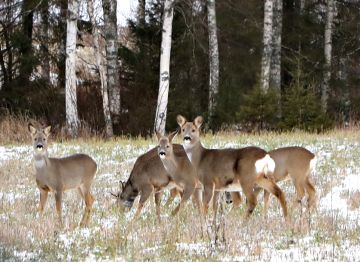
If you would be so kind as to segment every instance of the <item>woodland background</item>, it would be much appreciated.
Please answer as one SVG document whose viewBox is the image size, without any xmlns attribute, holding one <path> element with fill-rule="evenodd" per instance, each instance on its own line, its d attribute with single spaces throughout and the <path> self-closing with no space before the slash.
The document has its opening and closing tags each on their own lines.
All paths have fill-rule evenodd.
<svg viewBox="0 0 360 262">
<path fill-rule="evenodd" d="M 159 91 L 159 75 L 164 13 L 164 2 L 169 2 L 173 12 L 169 88 L 166 129 L 170 131 L 176 128 L 175 116 L 180 113 L 191 119 L 197 115 L 203 115 L 208 119 L 206 128 L 215 131 L 222 129 L 232 129 L 244 131 L 304 129 L 310 131 L 320 131 L 337 126 L 344 127 L 357 124 L 360 117 L 360 0 L 253 0 L 249 1 L 227 0 L 217 1 L 193 0 L 139 0 L 137 15 L 123 27 L 118 27 L 116 21 L 116 9 L 121 9 L 121 1 L 49 0 L 5 0 L 0 2 L 0 121 L 10 118 L 35 119 L 44 124 L 51 124 L 56 131 L 67 130 L 72 135 L 78 135 L 77 129 L 85 128 L 92 133 L 107 135 L 138 135 L 147 136 L 153 134 Z M 211 46 L 210 29 L 211 23 L 208 9 L 213 2 L 216 11 L 215 24 L 218 49 L 218 89 L 212 92 L 213 53 L 209 51 Z M 71 64 L 66 64 L 66 58 L 72 57 L 69 45 L 71 23 L 75 24 L 75 59 L 73 63 L 75 78 L 67 77 Z M 75 92 L 77 116 L 73 126 L 65 103 L 68 88 Z M 270 77 L 264 80 L 264 66 L 268 61 L 270 68 Z M 266 32 L 269 28 L 269 11 L 272 15 L 272 32 Z M 112 101 L 117 98 L 117 108 L 111 108 Z M 211 108 L 211 101 L 215 102 L 215 107 Z"/>
</svg>

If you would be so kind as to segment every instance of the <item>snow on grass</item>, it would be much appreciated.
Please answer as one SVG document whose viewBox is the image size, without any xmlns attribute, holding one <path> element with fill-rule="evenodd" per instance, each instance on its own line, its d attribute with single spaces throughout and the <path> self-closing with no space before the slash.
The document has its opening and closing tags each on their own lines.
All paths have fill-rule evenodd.
<svg viewBox="0 0 360 262">
<path fill-rule="evenodd" d="M 191 260 L 256 261 L 284 261 L 339 260 L 360 261 L 360 241 L 358 237 L 360 233 L 360 193 L 360 157 L 359 136 L 353 133 L 348 137 L 342 134 L 316 135 L 296 134 L 252 136 L 219 135 L 215 136 L 206 135 L 203 144 L 210 148 L 227 148 L 254 145 L 270 150 L 277 147 L 294 145 L 303 146 L 316 154 L 318 163 L 311 176 L 317 190 L 318 202 L 318 211 L 312 214 L 310 229 L 306 231 L 295 231 L 285 228 L 278 203 L 272 200 L 267 220 L 263 221 L 261 198 L 251 220 L 243 226 L 244 207 L 225 216 L 226 224 L 226 243 L 216 247 L 213 240 L 206 234 L 201 234 L 197 210 L 191 209 L 191 202 L 186 206 L 185 212 L 174 218 L 169 215 L 175 204 L 168 208 L 161 207 L 161 225 L 157 222 L 152 195 L 143 209 L 140 219 L 133 222 L 138 198 L 130 212 L 123 214 L 114 206 L 115 200 L 108 192 L 117 192 L 120 180 L 127 180 L 137 157 L 155 146 L 155 141 L 122 140 L 106 142 L 93 142 L 49 143 L 49 157 L 62 157 L 75 153 L 86 153 L 95 159 L 99 167 L 92 189 L 95 199 L 90 227 L 85 229 L 77 227 L 81 219 L 84 206 L 76 192 L 66 192 L 63 201 L 63 215 L 66 227 L 62 231 L 56 228 L 56 216 L 54 200 L 51 193 L 43 216 L 39 216 L 37 209 L 39 194 L 33 177 L 29 175 L 34 173 L 32 165 L 32 147 L 28 145 L 0 147 L 0 233 L 0 246 L 6 249 L 0 248 L 0 261 L 9 258 L 15 260 L 84 260 L 89 261 L 108 260 Z M 293 184 L 289 181 L 279 184 L 286 194 L 290 207 L 295 194 Z M 292 210 L 293 219 L 298 223 L 296 210 Z"/>
</svg>

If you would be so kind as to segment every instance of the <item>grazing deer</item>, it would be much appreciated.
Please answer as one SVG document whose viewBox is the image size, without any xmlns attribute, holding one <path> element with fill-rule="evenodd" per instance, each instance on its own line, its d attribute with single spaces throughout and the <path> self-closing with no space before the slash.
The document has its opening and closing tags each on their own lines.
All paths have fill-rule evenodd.
<svg viewBox="0 0 360 262">
<path fill-rule="evenodd" d="M 314 154 L 308 150 L 302 147 L 292 146 L 294 147 L 284 147 L 270 151 L 269 154 L 275 161 L 275 169 L 272 175 L 276 183 L 290 177 L 295 187 L 297 195 L 297 201 L 301 204 L 306 192 L 308 195 L 308 211 L 316 207 L 316 191 L 309 178 L 310 174 L 316 163 L 316 158 Z M 233 192 L 226 195 L 227 204 L 233 202 L 233 206 L 239 206 L 241 202 L 241 198 L 239 192 Z M 264 191 L 264 213 L 266 214 L 268 209 L 269 195 L 268 191 Z M 256 193 L 260 192 L 258 189 Z"/>
<path fill-rule="evenodd" d="M 162 191 L 166 189 L 175 189 L 176 185 L 171 177 L 165 169 L 159 157 L 157 146 L 139 157 L 137 159 L 126 183 L 121 182 L 121 191 L 117 194 L 113 194 L 117 199 L 117 204 L 123 209 L 130 209 L 133 205 L 135 199 L 140 193 L 140 198 L 138 207 L 134 217 L 134 220 L 138 218 L 145 203 L 153 191 L 154 193 L 156 208 L 156 212 L 159 222 L 160 220 L 160 203 Z M 175 152 L 185 154 L 183 147 L 181 145 L 175 144 L 173 147 Z M 176 195 L 176 191 L 172 190 L 172 195 Z"/>
<path fill-rule="evenodd" d="M 78 188 L 79 192 L 85 203 L 85 210 L 80 225 L 84 226 L 88 225 L 94 200 L 90 190 L 97 168 L 97 164 L 90 156 L 83 154 L 77 154 L 62 158 L 48 158 L 48 139 L 51 127 L 49 126 L 43 129 L 36 129 L 33 125 L 29 124 L 28 128 L 33 140 L 34 156 L 34 165 L 36 172 L 36 182 L 40 192 L 40 203 L 39 210 L 42 214 L 48 197 L 48 192 L 55 192 L 56 208 L 58 214 L 60 225 L 62 225 L 62 198 L 63 192 L 69 189 Z"/>
<path fill-rule="evenodd" d="M 287 208 L 284 194 L 269 175 L 275 169 L 275 164 L 271 157 L 264 150 L 257 147 L 247 147 L 239 149 L 207 149 L 203 147 L 200 141 L 200 128 L 204 119 L 200 116 L 196 117 L 193 122 L 189 122 L 182 116 L 178 114 L 177 121 L 181 130 L 185 152 L 198 173 L 198 177 L 204 188 L 203 201 L 205 215 L 207 212 L 209 203 L 215 191 L 240 191 L 242 189 L 247 199 L 247 212 L 246 217 L 250 216 L 257 204 L 256 196 L 253 188 L 260 187 L 270 192 L 276 196 L 280 202 L 283 212 L 284 217 L 287 217 Z"/>
<path fill-rule="evenodd" d="M 167 136 L 163 136 L 157 132 L 156 134 L 159 142 L 158 149 L 158 153 L 161 160 L 166 170 L 170 175 L 173 179 L 181 193 L 181 200 L 177 207 L 173 210 L 172 215 L 176 214 L 184 204 L 193 194 L 198 183 L 198 181 L 195 168 L 192 165 L 184 151 L 179 152 L 175 152 L 173 147 L 172 140 L 177 133 L 176 131 Z"/>
</svg>

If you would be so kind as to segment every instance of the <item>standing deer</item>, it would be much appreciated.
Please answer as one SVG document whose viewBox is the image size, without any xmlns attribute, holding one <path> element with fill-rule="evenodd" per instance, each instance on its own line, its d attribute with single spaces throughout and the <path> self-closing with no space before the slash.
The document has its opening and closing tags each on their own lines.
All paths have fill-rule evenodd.
<svg viewBox="0 0 360 262">
<path fill-rule="evenodd" d="M 275 160 L 275 169 L 272 176 L 276 182 L 282 181 L 289 177 L 290 177 L 295 187 L 297 195 L 297 201 L 301 204 L 306 192 L 308 196 L 307 206 L 309 211 L 316 207 L 316 191 L 309 178 L 310 174 L 316 163 L 316 158 L 314 154 L 308 150 L 302 147 L 292 146 L 294 147 L 285 147 L 276 149 L 269 152 L 269 155 Z M 233 206 L 239 206 L 241 202 L 241 198 L 239 192 L 233 192 L 226 195 L 226 201 L 229 203 L 233 202 Z M 268 209 L 269 195 L 268 191 L 264 191 L 264 213 L 266 214 Z"/>
<path fill-rule="evenodd" d="M 188 157 L 198 173 L 198 177 L 204 188 L 203 201 L 205 215 L 207 212 L 209 203 L 215 191 L 239 191 L 242 189 L 247 199 L 247 211 L 246 218 L 250 216 L 257 204 L 256 196 L 253 188 L 260 187 L 270 192 L 278 198 L 282 208 L 284 217 L 287 218 L 287 209 L 285 197 L 282 191 L 271 178 L 269 175 L 274 170 L 275 166 L 274 160 L 262 149 L 257 147 L 247 147 L 239 149 L 208 149 L 203 147 L 200 140 L 200 128 L 204 119 L 200 116 L 196 117 L 193 122 L 188 122 L 182 115 L 177 115 L 177 122 L 180 127 L 185 151 Z"/>
<path fill-rule="evenodd" d="M 159 143 L 158 148 L 158 153 L 161 160 L 166 170 L 170 175 L 176 184 L 176 188 L 181 192 L 181 200 L 177 207 L 173 210 L 172 215 L 175 215 L 195 191 L 195 187 L 198 185 L 198 181 L 195 168 L 192 165 L 184 151 L 180 152 L 174 151 L 174 145 L 172 144 L 172 140 L 177 133 L 176 131 L 167 136 L 163 136 L 156 132 Z"/>
<path fill-rule="evenodd" d="M 121 185 L 121 191 L 117 194 L 113 194 L 117 199 L 117 204 L 124 209 L 130 209 L 133 205 L 135 199 L 140 193 L 140 198 L 138 207 L 134 217 L 134 220 L 138 218 L 145 203 L 153 191 L 154 193 L 156 208 L 156 213 L 159 221 L 161 221 L 160 216 L 160 203 L 162 191 L 166 189 L 171 189 L 171 196 L 175 197 L 177 191 L 174 190 L 177 186 L 173 179 L 165 169 L 158 155 L 158 148 L 156 147 L 137 158 L 137 159 L 126 183 L 122 182 Z M 182 154 L 186 156 L 183 147 L 174 143 L 173 147 L 175 154 Z"/>
<path fill-rule="evenodd" d="M 48 158 L 48 139 L 51 127 L 49 126 L 43 129 L 36 129 L 33 125 L 29 124 L 28 128 L 33 140 L 34 156 L 33 161 L 36 173 L 36 182 L 40 192 L 40 203 L 39 210 L 42 214 L 47 200 L 48 192 L 55 192 L 56 208 L 58 215 L 60 225 L 62 225 L 62 198 L 63 192 L 69 189 L 77 188 L 85 203 L 85 210 L 80 225 L 84 227 L 88 225 L 94 200 L 90 190 L 97 168 L 97 164 L 90 156 L 83 154 L 77 154 L 62 158 Z"/>
</svg>

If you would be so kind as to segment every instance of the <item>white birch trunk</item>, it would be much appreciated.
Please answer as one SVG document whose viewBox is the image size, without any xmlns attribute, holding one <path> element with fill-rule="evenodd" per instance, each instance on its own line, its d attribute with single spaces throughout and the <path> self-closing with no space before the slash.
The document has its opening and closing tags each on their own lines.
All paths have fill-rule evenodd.
<svg viewBox="0 0 360 262">
<path fill-rule="evenodd" d="M 264 18 L 263 41 L 263 50 L 261 66 L 261 88 L 265 93 L 268 91 L 270 82 L 270 70 L 272 50 L 272 37 L 273 31 L 272 33 L 273 15 L 273 0 L 265 0 L 264 7 Z"/>
<path fill-rule="evenodd" d="M 332 33 L 333 29 L 334 9 L 334 0 L 328 0 L 327 3 L 326 17 L 324 39 L 324 54 L 325 58 L 324 71 L 323 81 L 321 91 L 321 102 L 322 110 L 324 113 L 327 111 L 328 95 L 329 97 L 328 91 L 329 93 L 329 84 L 331 77 L 331 70 L 332 48 Z"/>
<path fill-rule="evenodd" d="M 110 103 L 110 110 L 112 114 L 114 123 L 119 123 L 119 116 L 121 111 L 120 96 L 119 76 L 117 52 L 118 52 L 117 22 L 116 9 L 117 11 L 117 1 L 113 0 L 103 0 L 104 23 L 105 29 L 106 50 L 107 68 L 107 79 L 109 95 Z"/>
<path fill-rule="evenodd" d="M 102 53 L 100 45 L 100 36 L 99 29 L 96 22 L 94 14 L 94 9 L 93 0 L 88 0 L 88 12 L 92 26 L 93 44 L 94 51 L 96 59 L 96 65 L 98 69 L 100 77 L 103 109 L 105 124 L 105 131 L 107 137 L 113 137 L 113 130 L 112 121 L 109 102 L 107 82 L 106 75 L 106 62 Z"/>
<path fill-rule="evenodd" d="M 170 65 L 171 43 L 172 32 L 173 10 L 173 6 L 174 0 L 165 0 L 163 17 L 162 34 L 161 50 L 160 59 L 160 68 L 159 91 L 155 119 L 155 130 L 163 135 L 165 134 L 165 129 L 167 112 L 168 98 L 169 87 L 170 73 Z"/>
<path fill-rule="evenodd" d="M 216 107 L 217 103 L 216 102 L 219 86 L 219 64 L 218 41 L 217 37 L 216 14 L 216 7 L 215 0 L 207 0 L 208 24 L 209 46 L 209 68 L 210 72 L 209 79 L 209 115 L 210 123 L 212 122 Z"/>
<path fill-rule="evenodd" d="M 65 84 L 66 106 L 66 119 L 67 127 L 69 134 L 73 137 L 78 135 L 79 120 L 77 106 L 77 98 L 76 75 L 75 69 L 76 53 L 77 27 L 77 20 L 79 9 L 77 0 L 68 0 L 67 28 L 66 41 L 66 79 Z"/>
<path fill-rule="evenodd" d="M 273 45 L 272 55 L 271 62 L 272 60 L 271 69 L 270 82 L 272 87 L 274 87 L 278 94 L 281 95 L 281 55 L 282 33 L 282 20 L 283 0 L 274 0 L 273 32 L 273 41 L 272 39 Z"/>
</svg>

